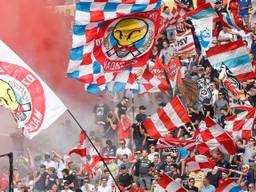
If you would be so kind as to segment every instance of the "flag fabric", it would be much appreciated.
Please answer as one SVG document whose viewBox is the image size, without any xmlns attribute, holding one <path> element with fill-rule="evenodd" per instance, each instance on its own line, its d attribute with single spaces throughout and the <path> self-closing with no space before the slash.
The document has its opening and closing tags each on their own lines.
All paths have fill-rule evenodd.
<svg viewBox="0 0 256 192">
<path fill-rule="evenodd" d="M 76 10 L 75 23 L 73 29 L 73 37 L 72 48 L 70 52 L 70 60 L 68 70 L 68 76 L 79 80 L 85 83 L 85 90 L 94 93 L 101 91 L 106 89 L 107 83 L 111 82 L 119 72 L 131 67 L 139 67 L 145 65 L 151 54 L 151 50 L 154 45 L 159 26 L 160 11 L 159 11 L 161 0 L 154 0 L 150 1 L 144 0 L 141 1 L 127 0 L 115 2 L 110 2 L 106 0 L 100 1 L 81 1 L 76 4 Z"/>
<path fill-rule="evenodd" d="M 177 147 L 180 146 L 187 150 L 192 151 L 193 151 L 196 145 L 196 140 L 195 138 L 184 140 L 178 139 L 180 138 L 166 137 L 162 137 L 158 139 L 157 147 L 160 148 L 167 148 L 175 146 Z"/>
<path fill-rule="evenodd" d="M 210 3 L 206 3 L 202 5 L 191 11 L 186 15 L 187 19 L 193 20 L 194 18 L 194 20 L 199 19 L 201 19 L 205 17 L 213 17 L 213 19 L 217 18 L 218 16 L 216 12 Z"/>
<path fill-rule="evenodd" d="M 199 94 L 199 90 L 197 84 L 191 80 L 186 79 L 182 79 L 182 84 L 181 88 L 182 90 L 183 96 L 187 104 L 190 105 L 190 104 L 192 105 L 198 100 Z"/>
<path fill-rule="evenodd" d="M 243 41 L 241 40 L 237 40 L 239 41 L 236 41 L 221 45 L 217 45 L 213 47 L 210 48 L 206 53 L 207 53 L 207 57 L 210 63 L 214 69 L 220 70 L 220 66 L 223 64 L 227 67 L 238 80 L 246 80 L 249 76 L 247 75 L 253 72 L 252 63 L 252 61 L 249 54 L 247 49 Z"/>
<path fill-rule="evenodd" d="M 216 192 L 239 192 L 241 191 L 241 187 L 234 181 L 236 180 L 231 179 L 227 179 L 229 180 L 225 180 L 221 185 L 220 184 L 216 190 Z"/>
<path fill-rule="evenodd" d="M 87 153 L 87 150 L 85 145 L 84 147 L 84 143 L 86 139 L 86 135 L 85 131 L 81 131 L 80 135 L 79 144 L 75 147 L 70 150 L 69 150 L 68 154 L 70 155 L 75 154 L 79 155 L 81 157 L 86 157 Z"/>
<path fill-rule="evenodd" d="M 213 17 L 211 17 L 207 16 L 209 17 L 204 17 L 200 19 L 193 19 L 191 20 L 195 29 L 195 31 L 199 41 L 201 47 L 204 55 L 205 55 L 205 51 L 206 51 L 212 46 L 213 34 Z"/>
<path fill-rule="evenodd" d="M 157 139 L 164 136 L 170 131 L 172 131 L 181 126 L 191 121 L 186 110 L 186 109 L 181 102 L 178 96 L 175 96 L 165 107 L 160 109 L 144 122 L 144 126 L 149 136 L 154 139 Z"/>
<path fill-rule="evenodd" d="M 168 192 L 187 192 L 187 191 L 184 187 L 177 183 L 176 183 L 174 179 L 169 176 L 165 174 L 159 178 L 158 182 L 158 186 L 162 189 L 167 191 Z"/>
<path fill-rule="evenodd" d="M 221 20 L 220 20 L 223 26 L 228 28 L 232 29 L 234 28 L 238 30 L 242 30 L 246 32 L 248 32 L 248 28 L 244 25 L 242 20 L 238 14 L 238 12 L 232 12 L 230 13 L 221 13 L 220 18 L 221 16 Z"/>
<path fill-rule="evenodd" d="M 162 92 L 167 91 L 169 88 L 168 83 L 167 85 L 166 79 L 157 79 L 159 78 L 155 75 L 151 73 L 150 73 L 148 69 L 146 69 L 143 74 L 141 78 L 139 80 L 138 78 L 139 90 L 139 94 L 151 93 Z"/>
<path fill-rule="evenodd" d="M 199 90 L 198 94 L 199 98 L 199 101 L 203 102 L 206 99 L 211 100 L 212 98 L 212 91 L 210 89 L 210 82 L 207 78 L 203 77 L 202 77 L 198 79 L 197 78 L 196 83 L 197 85 Z"/>
<path fill-rule="evenodd" d="M 209 153 L 211 150 L 218 149 L 223 153 L 232 155 L 236 153 L 237 149 L 235 144 L 233 140 L 229 134 L 219 125 L 213 120 L 211 118 L 207 117 L 206 117 L 204 121 L 202 121 L 199 125 L 199 137 L 197 145 L 197 149 L 199 153 L 203 155 Z"/>
<path fill-rule="evenodd" d="M 219 72 L 219 78 L 221 81 L 223 86 L 227 91 L 229 96 L 234 99 L 237 100 L 242 101 L 249 104 L 248 98 L 246 97 L 245 92 L 242 86 L 238 80 L 236 78 L 226 66 L 225 64 L 221 64 Z"/>
<path fill-rule="evenodd" d="M 225 130 L 234 138 L 241 138 L 247 140 L 252 136 L 252 131 L 254 123 L 254 121 L 256 117 L 256 109 L 253 107 L 249 107 L 249 109 L 233 115 L 229 117 L 226 118 L 224 122 L 225 122 Z M 235 108 L 234 108 L 232 109 L 237 109 Z"/>
<path fill-rule="evenodd" d="M 186 160 L 186 165 L 187 167 L 190 172 L 194 171 L 205 170 L 210 170 L 214 168 L 216 164 L 216 162 L 212 159 L 204 155 L 197 155 L 193 156 Z"/>
<path fill-rule="evenodd" d="M 175 46 L 178 53 L 178 54 L 183 55 L 194 55 L 196 53 L 194 41 L 192 33 L 192 32 L 190 29 L 186 31 L 185 32 L 176 34 L 176 41 Z"/>
<path fill-rule="evenodd" d="M 54 122 L 66 111 L 66 107 L 50 88 L 46 84 L 20 57 L 5 44 L 0 40 L 0 105 L 10 110 L 18 124 L 18 128 L 23 128 L 23 133 L 27 138 L 31 139 L 35 136 L 41 131 L 48 128 Z"/>
</svg>

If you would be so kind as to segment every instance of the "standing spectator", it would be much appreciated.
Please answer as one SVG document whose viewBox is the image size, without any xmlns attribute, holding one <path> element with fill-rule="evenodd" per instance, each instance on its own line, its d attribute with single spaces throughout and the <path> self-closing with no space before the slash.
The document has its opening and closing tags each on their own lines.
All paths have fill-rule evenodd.
<svg viewBox="0 0 256 192">
<path fill-rule="evenodd" d="M 221 109 L 224 108 L 228 108 L 229 104 L 228 106 L 228 103 L 226 99 L 225 101 L 224 94 L 223 92 L 219 92 L 218 95 L 218 99 L 215 101 L 214 106 L 215 116 L 214 114 L 215 120 L 216 118 L 219 122 L 220 121 L 223 114 L 221 113 Z"/>
<path fill-rule="evenodd" d="M 174 55 L 175 51 L 175 49 L 172 45 L 171 47 L 170 45 L 167 40 L 163 42 L 163 48 L 160 52 L 160 57 L 162 60 L 164 65 L 168 65 L 171 59 Z"/>
<path fill-rule="evenodd" d="M 120 143 L 120 147 L 117 149 L 116 154 L 116 155 L 118 158 L 123 157 L 121 156 L 125 154 L 128 155 L 129 158 L 132 154 L 131 150 L 127 147 L 126 146 L 126 141 L 123 139 L 121 139 L 119 145 Z M 119 159 L 118 162 L 119 166 L 121 163 L 121 162 Z"/>
<path fill-rule="evenodd" d="M 144 192 L 144 189 L 140 187 L 140 186 L 139 182 L 133 182 L 130 190 L 128 191 L 131 192 Z"/>
<path fill-rule="evenodd" d="M 115 145 L 113 145 L 111 140 L 107 140 L 106 143 L 106 147 L 103 148 L 102 153 L 103 156 L 110 156 L 115 157 L 116 155 L 116 150 L 117 150 Z"/>
<path fill-rule="evenodd" d="M 84 183 L 82 187 L 81 188 L 82 192 L 95 192 L 96 191 L 94 186 L 91 184 L 90 185 L 90 181 L 89 177 L 85 177 L 87 178 L 84 178 Z"/>
<path fill-rule="evenodd" d="M 106 122 L 104 122 L 104 137 L 110 139 L 116 144 L 117 137 L 116 130 L 117 132 L 117 127 L 118 123 L 113 113 L 112 112 L 108 112 L 110 113 L 108 114 Z"/>
<path fill-rule="evenodd" d="M 46 189 L 46 179 L 47 175 L 48 175 L 46 171 L 46 167 L 45 165 L 41 165 L 40 168 L 40 169 L 35 178 L 35 189 L 34 187 L 35 192 L 44 192 Z"/>
<path fill-rule="evenodd" d="M 189 178 L 188 183 L 189 184 L 184 187 L 190 192 L 198 192 L 199 191 L 197 187 L 195 187 L 194 183 L 195 185 L 195 181 L 194 178 Z"/>
<path fill-rule="evenodd" d="M 151 186 L 152 182 L 151 184 L 152 176 L 150 174 L 153 166 L 152 162 L 148 159 L 148 153 L 146 149 L 145 148 L 142 152 L 142 157 L 138 160 L 139 172 L 139 178 L 140 186 L 141 186 L 146 190 L 150 190 Z"/>
<path fill-rule="evenodd" d="M 107 183 L 108 179 L 106 177 L 102 177 L 101 182 L 98 188 L 97 192 L 112 192 L 112 186 L 107 185 Z"/>
<path fill-rule="evenodd" d="M 51 187 L 55 184 L 59 185 L 59 182 L 58 177 L 55 172 L 55 168 L 51 167 L 49 168 L 48 169 L 48 174 L 46 178 L 46 186 L 47 190 L 49 190 L 53 188 Z"/>
<path fill-rule="evenodd" d="M 66 189 L 67 187 L 72 190 L 73 188 L 74 190 L 75 185 L 74 180 L 76 179 L 72 176 L 74 175 L 69 174 L 69 170 L 67 169 L 63 169 L 62 171 L 63 177 L 62 181 L 61 186 L 62 189 Z"/>
<path fill-rule="evenodd" d="M 126 114 L 126 113 L 128 109 L 127 105 L 129 101 L 128 97 L 123 97 L 120 103 L 118 103 L 115 109 L 115 116 L 119 123 L 122 114 Z"/>
<path fill-rule="evenodd" d="M 245 164 L 249 164 L 249 161 L 253 159 L 253 151 L 255 140 L 255 139 L 251 137 L 248 142 L 246 146 L 245 147 L 245 151 L 243 157 L 243 163 Z"/>
<path fill-rule="evenodd" d="M 130 142 L 131 130 L 131 123 L 129 119 L 126 115 L 127 114 L 121 114 L 121 116 L 120 120 L 118 124 L 118 138 L 119 140 L 124 139 L 126 142 L 127 146 L 130 146 Z"/>
<path fill-rule="evenodd" d="M 109 111 L 109 107 L 108 105 L 104 103 L 104 99 L 102 95 L 99 95 L 97 99 L 97 103 L 98 102 L 96 106 L 95 106 L 93 110 L 95 121 L 96 124 L 98 124 L 105 121 L 107 118 L 107 116 L 110 110 Z"/>
<path fill-rule="evenodd" d="M 189 178 L 194 178 L 195 182 L 195 186 L 199 189 L 201 188 L 203 181 L 204 176 L 205 178 L 205 173 L 202 171 L 193 171 L 195 172 L 190 172 L 189 174 Z"/>
<path fill-rule="evenodd" d="M 51 155 L 49 154 L 45 154 L 44 159 L 45 157 L 45 161 L 42 163 L 46 166 L 46 170 L 47 169 L 51 167 L 55 168 L 56 170 L 58 166 L 56 162 L 51 159 Z"/>
<path fill-rule="evenodd" d="M 248 165 L 243 165 L 241 170 L 242 172 L 240 176 L 240 180 L 239 178 L 240 182 L 241 182 L 245 183 L 248 187 L 250 183 L 255 183 L 254 175 L 252 171 L 250 170 L 250 166 Z"/>
<path fill-rule="evenodd" d="M 118 180 L 121 186 L 122 186 L 126 189 L 124 190 L 129 190 L 131 187 L 132 181 L 133 183 L 133 178 L 131 174 L 127 168 L 125 164 L 124 164 L 122 165 L 121 165 L 119 174 L 118 175 Z"/>
<path fill-rule="evenodd" d="M 218 186 L 218 182 L 221 178 L 221 173 L 222 172 L 218 171 L 218 167 L 216 165 L 212 170 L 212 171 L 207 173 L 207 178 L 209 178 L 210 182 L 211 186 L 212 184 L 216 189 Z"/>
<path fill-rule="evenodd" d="M 216 190 L 214 186 L 210 184 L 210 179 L 206 177 L 206 178 L 203 179 L 203 185 L 200 191 L 201 192 L 215 192 Z"/>
<path fill-rule="evenodd" d="M 143 142 L 145 138 L 144 134 L 144 130 L 143 123 L 146 119 L 147 118 L 146 111 L 146 107 L 143 105 L 142 104 L 139 108 L 139 113 L 136 115 L 135 119 L 136 121 L 137 122 L 132 125 L 133 139 L 135 146 L 136 150 L 142 150 Z"/>
</svg>

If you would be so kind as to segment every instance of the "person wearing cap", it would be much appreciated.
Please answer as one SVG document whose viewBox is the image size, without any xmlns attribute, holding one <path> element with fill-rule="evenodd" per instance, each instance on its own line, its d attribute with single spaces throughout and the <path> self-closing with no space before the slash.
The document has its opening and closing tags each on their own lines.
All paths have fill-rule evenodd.
<svg viewBox="0 0 256 192">
<path fill-rule="evenodd" d="M 143 122 L 145 121 L 147 117 L 146 112 L 146 107 L 143 105 L 142 104 L 139 108 L 139 112 L 136 116 L 135 118 L 136 122 L 132 125 L 132 133 L 133 139 L 135 146 L 136 150 L 142 150 L 143 142 L 145 137 L 144 132 Z"/>
<path fill-rule="evenodd" d="M 120 168 L 120 169 L 119 173 L 117 177 L 120 184 L 122 186 L 127 190 L 129 190 L 131 187 L 131 185 L 133 181 L 133 177 L 127 166 L 128 165 L 122 164 Z"/>
<path fill-rule="evenodd" d="M 36 192 L 44 192 L 46 189 L 45 182 L 46 184 L 46 178 L 48 174 L 47 174 L 46 170 L 46 166 L 42 164 L 41 166 L 40 164 L 40 169 L 36 176 L 34 180 L 35 181 L 35 185 L 34 190 Z"/>
<path fill-rule="evenodd" d="M 96 191 L 94 185 L 90 184 L 90 180 L 89 177 L 85 177 L 83 181 L 83 186 L 81 188 L 82 192 L 95 192 Z"/>
<path fill-rule="evenodd" d="M 123 97 L 120 103 L 117 104 L 114 112 L 115 116 L 118 121 L 120 121 L 121 115 L 122 114 L 126 114 L 128 107 L 127 105 L 129 101 L 129 98 L 127 97 Z"/>
</svg>

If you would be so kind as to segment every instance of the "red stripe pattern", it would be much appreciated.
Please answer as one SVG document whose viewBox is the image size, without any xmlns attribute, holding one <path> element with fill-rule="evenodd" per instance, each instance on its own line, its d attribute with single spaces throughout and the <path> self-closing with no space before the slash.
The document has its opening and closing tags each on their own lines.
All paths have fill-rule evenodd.
<svg viewBox="0 0 256 192">
<path fill-rule="evenodd" d="M 157 148 L 166 148 L 174 146 L 178 147 L 179 146 L 180 146 L 187 150 L 192 151 L 193 151 L 196 145 L 196 143 L 194 142 L 196 142 L 195 138 L 190 139 L 186 140 L 182 140 L 177 138 L 169 137 L 163 137 L 158 140 Z"/>
<path fill-rule="evenodd" d="M 158 182 L 159 187 L 167 191 L 168 192 L 187 192 L 187 190 L 180 185 L 174 181 L 174 179 L 165 174 L 162 176 L 161 176 Z"/>
<path fill-rule="evenodd" d="M 190 122 L 190 118 L 185 108 L 178 97 L 176 96 L 163 108 L 159 110 L 155 113 L 148 119 L 144 122 L 144 128 L 145 126 L 147 132 L 151 138 L 156 139 L 157 139 L 164 136 L 170 131 L 172 131 L 179 127 L 184 125 L 186 123 Z"/>
</svg>

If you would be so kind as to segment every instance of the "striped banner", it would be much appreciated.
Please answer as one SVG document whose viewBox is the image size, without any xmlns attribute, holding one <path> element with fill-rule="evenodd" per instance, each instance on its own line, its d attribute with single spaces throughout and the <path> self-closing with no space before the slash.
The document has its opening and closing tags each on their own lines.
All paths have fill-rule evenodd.
<svg viewBox="0 0 256 192">
<path fill-rule="evenodd" d="M 175 42 L 176 49 L 178 53 L 179 54 L 184 55 L 188 55 L 195 54 L 195 46 L 193 37 L 192 32 L 191 30 L 184 31 L 186 32 L 176 34 L 176 44 Z"/>
</svg>

